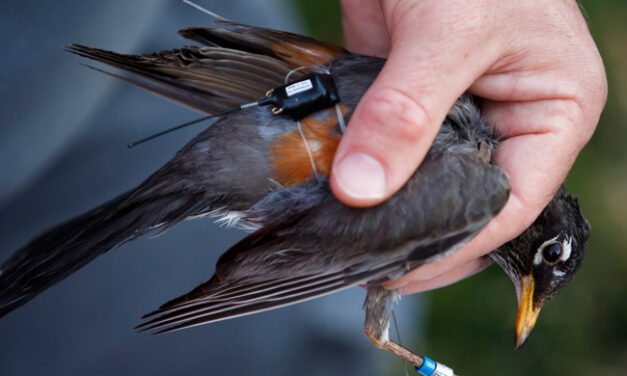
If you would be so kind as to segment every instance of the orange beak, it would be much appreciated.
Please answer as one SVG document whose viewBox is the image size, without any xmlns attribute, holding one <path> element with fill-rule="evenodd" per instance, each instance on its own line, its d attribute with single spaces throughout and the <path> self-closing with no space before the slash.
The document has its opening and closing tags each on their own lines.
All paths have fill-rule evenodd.
<svg viewBox="0 0 627 376">
<path fill-rule="evenodd" d="M 534 287 L 534 280 L 532 275 L 526 275 L 521 280 L 521 291 L 519 307 L 516 324 L 515 348 L 518 349 L 525 341 L 531 332 L 536 322 L 540 311 L 540 307 L 534 307 L 533 301 Z"/>
</svg>

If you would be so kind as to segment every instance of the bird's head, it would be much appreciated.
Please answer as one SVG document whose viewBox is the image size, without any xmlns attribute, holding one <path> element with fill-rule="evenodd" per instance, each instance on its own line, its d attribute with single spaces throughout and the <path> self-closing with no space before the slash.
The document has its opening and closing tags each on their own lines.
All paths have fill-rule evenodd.
<svg viewBox="0 0 627 376">
<path fill-rule="evenodd" d="M 577 200 L 567 192 L 563 185 L 555 196 L 532 225 L 518 237 L 502 246 L 490 254 L 491 258 L 503 269 L 513 282 L 517 291 L 519 308 L 517 317 L 515 345 L 517 349 L 524 343 L 534 326 L 541 308 L 556 295 L 571 281 L 583 260 L 591 226 L 583 216 Z"/>
</svg>

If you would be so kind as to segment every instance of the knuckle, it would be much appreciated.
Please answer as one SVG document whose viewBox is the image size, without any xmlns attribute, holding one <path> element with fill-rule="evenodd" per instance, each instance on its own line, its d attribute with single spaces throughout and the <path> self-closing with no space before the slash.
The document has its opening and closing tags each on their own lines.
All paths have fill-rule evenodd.
<svg viewBox="0 0 627 376">
<path fill-rule="evenodd" d="M 596 69 L 594 70 L 593 79 L 597 84 L 597 88 L 594 91 L 598 99 L 601 108 L 604 107 L 607 101 L 608 91 L 608 85 L 607 76 L 604 65 L 599 55 L 596 64 Z"/>
<path fill-rule="evenodd" d="M 421 105 L 414 99 L 402 91 L 397 89 L 387 88 L 378 91 L 374 96 L 372 101 L 373 105 L 365 109 L 366 119 L 370 120 L 379 127 L 382 127 L 389 136 L 406 141 L 415 141 L 421 138 L 425 132 L 426 125 L 430 124 L 428 116 Z"/>
<path fill-rule="evenodd" d="M 584 103 L 589 103 L 601 108 L 605 105 L 607 99 L 608 89 L 607 76 L 603 62 L 597 50 L 595 49 L 591 56 L 585 60 L 585 69 L 579 78 L 579 88 L 578 95 L 583 99 L 587 99 Z"/>
</svg>

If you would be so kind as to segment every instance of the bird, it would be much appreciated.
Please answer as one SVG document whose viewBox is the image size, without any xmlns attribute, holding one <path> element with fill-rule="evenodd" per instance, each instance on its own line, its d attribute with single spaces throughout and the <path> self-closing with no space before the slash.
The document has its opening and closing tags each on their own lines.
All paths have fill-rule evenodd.
<svg viewBox="0 0 627 376">
<path fill-rule="evenodd" d="M 451 255 L 476 236 L 503 208 L 511 192 L 507 175 L 491 160 L 501 138 L 481 115 L 480 98 L 464 93 L 450 109 L 425 159 L 402 188 L 388 200 L 371 208 L 348 207 L 335 198 L 328 183 L 334 154 L 353 110 L 385 63 L 385 59 L 352 53 L 337 45 L 296 34 L 220 20 L 212 26 L 190 27 L 179 31 L 181 36 L 198 44 L 153 53 L 130 55 L 74 44 L 65 47 L 70 52 L 117 68 L 129 74 L 106 73 L 205 114 L 224 114 L 185 145 L 167 163 L 134 188 L 93 209 L 44 231 L 18 250 L 0 265 L 0 318 L 6 315 L 101 255 L 146 233 L 162 232 L 185 220 L 208 216 L 224 224 L 241 226 L 251 232 L 219 257 L 214 274 L 207 281 L 142 317 L 138 332 L 163 333 L 286 306 L 359 285 L 366 287 L 364 334 L 377 346 L 406 359 L 427 375 L 432 362 L 390 339 L 386 307 L 400 298 L 400 291 L 383 285 L 417 268 Z M 565 288 L 583 262 L 590 230 L 577 199 L 562 185 L 536 220 L 518 237 L 487 254 L 510 278 L 518 295 L 515 346 L 520 347 L 528 337 L 543 306 Z M 310 109 L 297 103 L 298 116 L 290 115 L 285 108 L 261 106 L 279 89 L 300 88 L 314 77 L 330 78 L 337 99 Z M 442 373 L 447 367 L 437 362 Z"/>
</svg>

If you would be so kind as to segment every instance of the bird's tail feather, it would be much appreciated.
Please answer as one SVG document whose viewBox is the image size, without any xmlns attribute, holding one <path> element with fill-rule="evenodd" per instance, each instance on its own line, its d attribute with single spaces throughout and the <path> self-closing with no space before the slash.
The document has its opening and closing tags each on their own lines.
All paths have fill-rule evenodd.
<svg viewBox="0 0 627 376">
<path fill-rule="evenodd" d="M 54 227 L 41 234 L 22 247 L 0 266 L 0 318 L 24 304 L 57 282 L 65 278 L 109 250 L 154 229 L 164 229 L 200 211 L 199 200 L 187 200 L 171 195 L 145 200 L 134 199 L 132 190 L 94 209 Z"/>
</svg>

